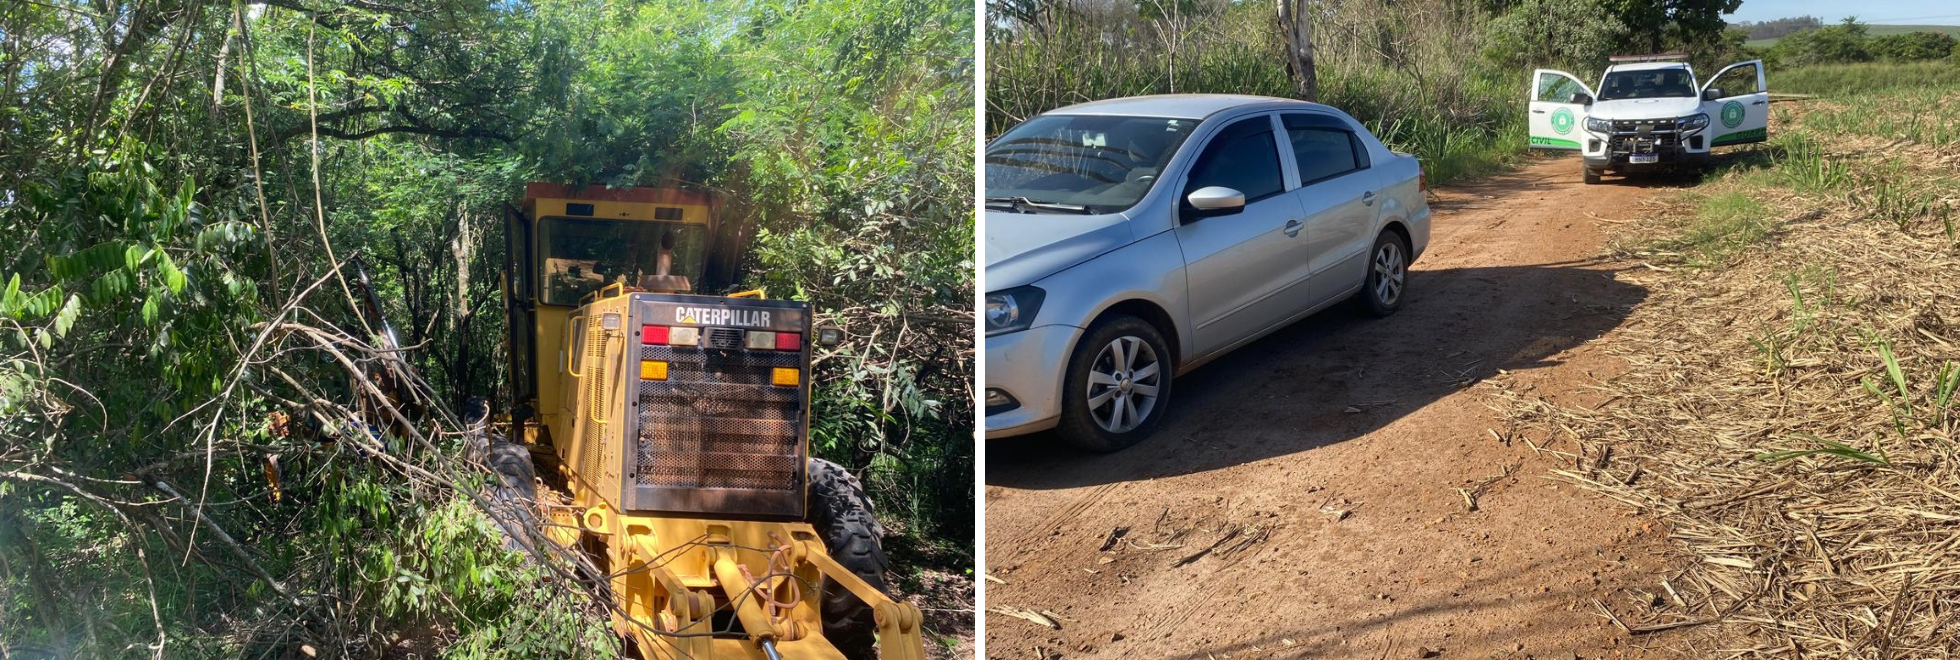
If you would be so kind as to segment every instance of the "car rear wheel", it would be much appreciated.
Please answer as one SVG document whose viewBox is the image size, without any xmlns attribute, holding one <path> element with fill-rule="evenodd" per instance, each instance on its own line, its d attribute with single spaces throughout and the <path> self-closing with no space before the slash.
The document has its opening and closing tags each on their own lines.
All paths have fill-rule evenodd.
<svg viewBox="0 0 1960 660">
<path fill-rule="evenodd" d="M 1170 396 L 1174 366 L 1168 346 L 1157 328 L 1136 317 L 1118 316 L 1095 323 L 1076 346 L 1070 360 L 1064 386 L 1062 418 L 1057 431 L 1071 444 L 1088 451 L 1112 452 L 1134 445 L 1154 431 Z"/>
<path fill-rule="evenodd" d="M 1372 315 L 1384 317 L 1395 313 L 1400 307 L 1405 295 L 1411 251 L 1406 241 L 1397 233 L 1388 230 L 1379 236 L 1370 253 L 1368 273 L 1362 290 L 1358 296 L 1363 308 Z"/>
</svg>

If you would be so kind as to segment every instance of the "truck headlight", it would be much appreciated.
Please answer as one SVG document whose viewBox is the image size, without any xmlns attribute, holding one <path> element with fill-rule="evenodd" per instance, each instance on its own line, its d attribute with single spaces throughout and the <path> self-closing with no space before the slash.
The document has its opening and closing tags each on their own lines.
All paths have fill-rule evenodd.
<svg viewBox="0 0 1960 660">
<path fill-rule="evenodd" d="M 1688 117 L 1684 117 L 1678 120 L 1678 129 L 1682 131 L 1690 131 L 1702 129 L 1708 126 L 1710 119 L 1706 113 L 1703 113 Z"/>
<path fill-rule="evenodd" d="M 1023 286 L 988 294 L 986 298 L 985 319 L 987 337 L 1028 329 L 1046 295 L 1042 289 L 1032 286 Z"/>
<path fill-rule="evenodd" d="M 1588 117 L 1585 122 L 1585 129 L 1590 132 L 1611 134 L 1613 126 L 1611 120 L 1593 117 Z"/>
</svg>

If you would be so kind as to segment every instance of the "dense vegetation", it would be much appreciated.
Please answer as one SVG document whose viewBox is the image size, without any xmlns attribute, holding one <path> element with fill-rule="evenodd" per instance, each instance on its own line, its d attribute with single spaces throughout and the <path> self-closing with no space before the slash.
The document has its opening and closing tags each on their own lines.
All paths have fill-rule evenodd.
<svg viewBox="0 0 1960 660">
<path fill-rule="evenodd" d="M 1521 93 L 1533 67 L 1561 68 L 1589 77 L 1602 69 L 1609 53 L 1687 50 L 1699 67 L 1724 62 L 1739 50 L 1743 35 L 1724 32 L 1721 13 L 1735 10 L 1740 0 L 1701 0 L 1661 3 L 1609 0 L 1421 0 L 1414 2 L 1360 1 L 1308 4 L 1316 59 L 1317 101 L 1349 111 L 1392 147 L 1420 155 L 1433 182 L 1490 171 L 1524 150 L 1526 143 Z M 1221 0 L 994 0 L 989 3 L 987 133 L 992 136 L 1041 111 L 1080 101 L 1150 93 L 1207 92 L 1297 97 L 1272 5 Z"/>
<path fill-rule="evenodd" d="M 528 181 L 692 187 L 721 194 L 733 236 L 753 238 L 738 279 L 812 304 L 847 329 L 847 342 L 818 361 L 814 449 L 862 473 L 912 565 L 965 566 L 972 538 L 971 5 L 952 0 L 817 0 L 474 3 L 460 0 L 237 3 L 57 0 L 0 3 L 0 538 L 0 657 L 371 657 L 404 652 L 451 657 L 540 657 L 613 652 L 604 617 L 544 568 L 500 548 L 448 410 L 469 394 L 502 395 L 501 209 Z M 425 418 L 370 427 L 364 378 L 395 356 L 367 348 L 373 337 L 349 283 L 356 258 L 364 264 L 425 388 L 413 388 Z"/>
<path fill-rule="evenodd" d="M 1838 24 L 1794 33 L 1780 39 L 1761 53 L 1771 65 L 1798 67 L 1821 64 L 1839 64 L 1874 61 L 1903 62 L 1949 59 L 1960 63 L 1960 42 L 1953 36 L 1942 32 L 1928 31 L 1900 32 L 1873 36 L 1871 26 L 1858 22 L 1855 17 L 1848 17 Z"/>
</svg>

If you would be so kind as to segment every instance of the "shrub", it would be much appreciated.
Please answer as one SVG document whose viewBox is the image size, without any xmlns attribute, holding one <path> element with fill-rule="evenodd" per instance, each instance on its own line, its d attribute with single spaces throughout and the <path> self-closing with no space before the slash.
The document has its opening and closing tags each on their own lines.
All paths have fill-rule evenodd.
<svg viewBox="0 0 1960 660">
<path fill-rule="evenodd" d="M 1879 59 L 1898 61 L 1933 60 L 1951 55 L 1959 44 L 1954 37 L 1944 33 L 1924 31 L 1880 36 L 1869 40 L 1868 49 L 1871 55 Z"/>
</svg>

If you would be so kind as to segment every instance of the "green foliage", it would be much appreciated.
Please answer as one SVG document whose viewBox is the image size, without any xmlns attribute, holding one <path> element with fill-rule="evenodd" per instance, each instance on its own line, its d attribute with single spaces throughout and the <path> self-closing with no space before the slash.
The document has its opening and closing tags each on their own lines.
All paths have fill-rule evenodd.
<svg viewBox="0 0 1960 660">
<path fill-rule="evenodd" d="M 1952 35 L 1935 32 L 1908 32 L 1908 33 L 1884 35 L 1868 39 L 1867 48 L 1872 57 L 1889 61 L 1911 61 L 1939 59 L 1949 57 L 1960 44 Z"/>
<path fill-rule="evenodd" d="M 731 276 L 807 300 L 846 327 L 850 340 L 817 366 L 819 451 L 863 472 L 881 508 L 910 519 L 894 526 L 917 544 L 971 545 L 971 512 L 971 9 L 963 3 L 915 0 L 819 0 L 815 2 L 239 3 L 54 1 L 0 10 L 0 210 L 0 655 L 44 651 L 59 657 L 304 657 L 383 657 L 403 651 L 454 658 L 610 657 L 617 653 L 606 619 L 581 593 L 514 552 L 468 497 L 480 487 L 455 438 L 348 420 L 361 405 L 349 367 L 291 326 L 364 333 L 335 268 L 358 257 L 439 409 L 472 394 L 503 395 L 502 211 L 528 181 L 693 187 L 722 195 Z M 355 371 L 380 364 L 353 341 L 337 345 Z"/>
<path fill-rule="evenodd" d="M 1875 454 L 1857 449 L 1845 444 L 1804 434 L 1801 438 L 1823 446 L 1809 449 L 1772 451 L 1761 453 L 1756 456 L 1758 460 L 1775 463 L 1806 456 L 1823 455 L 1861 462 L 1882 467 L 1888 467 L 1892 464 L 1881 447 Z"/>
<path fill-rule="evenodd" d="M 1157 3 L 1107 6 L 1056 0 L 1020 3 L 993 3 L 989 34 L 986 131 L 992 136 L 1040 112 L 1086 100 L 1159 93 L 1229 93 L 1294 97 L 1269 3 L 1188 2 L 1172 13 Z M 1484 50 L 1486 17 L 1471 8 L 1439 3 L 1410 7 L 1370 1 L 1324 6 L 1327 14 L 1316 19 L 1318 101 L 1344 110 L 1367 125 L 1392 148 L 1418 155 L 1433 183 L 1484 173 L 1510 162 L 1525 148 L 1524 114 L 1517 110 L 1517 88 L 1525 74 L 1462 56 Z"/>
<path fill-rule="evenodd" d="M 1852 17 L 1847 17 L 1838 25 L 1800 32 L 1784 37 L 1768 50 L 1767 55 L 1781 66 L 1797 67 L 1821 64 L 1837 64 L 1868 61 L 1873 58 L 1867 40 L 1867 27 Z"/>
<path fill-rule="evenodd" d="M 1490 22 L 1485 31 L 1490 35 L 1484 54 L 1494 65 L 1508 69 L 1559 68 L 1576 71 L 1593 69 L 1621 47 L 1631 31 L 1609 7 L 1609 0 L 1521 0 Z"/>
<path fill-rule="evenodd" d="M 1945 89 L 1960 86 L 1960 67 L 1945 61 L 1820 65 L 1791 69 L 1771 68 L 1772 84 L 1777 92 L 1825 95 L 1843 97 L 1862 96 L 1872 92 L 1920 92 Z M 1874 101 L 1892 102 L 1892 98 L 1879 98 Z M 1897 102 L 1910 102 L 1910 99 L 1899 98 Z"/>
</svg>

